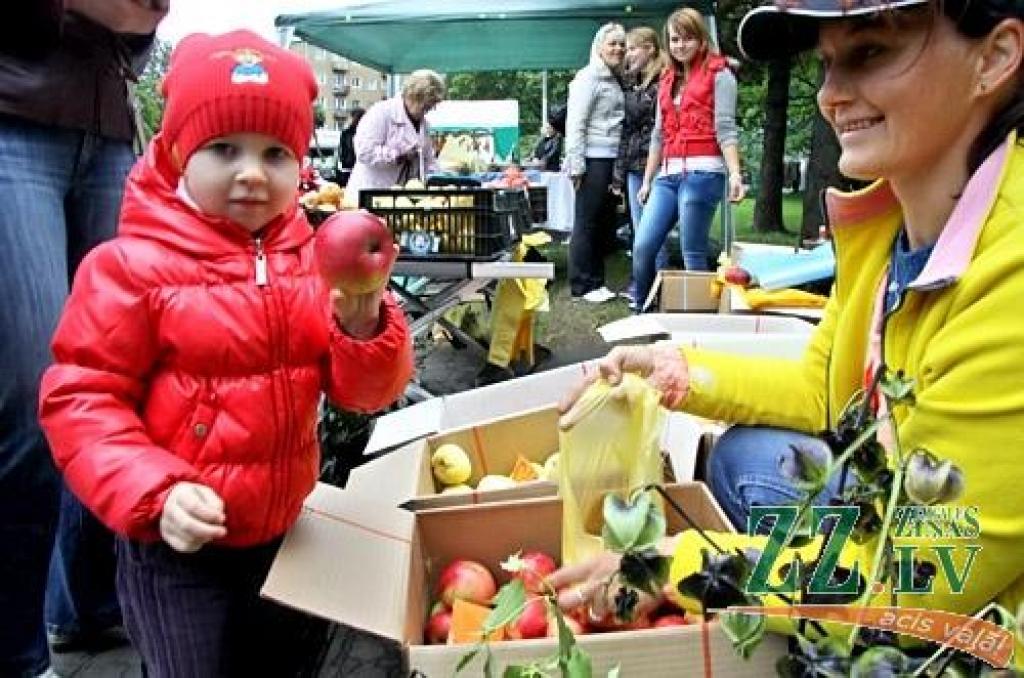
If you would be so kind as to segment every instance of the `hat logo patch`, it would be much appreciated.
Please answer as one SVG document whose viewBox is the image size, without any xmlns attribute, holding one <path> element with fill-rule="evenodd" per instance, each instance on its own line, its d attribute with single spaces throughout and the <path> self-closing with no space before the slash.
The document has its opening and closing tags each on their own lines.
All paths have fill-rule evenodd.
<svg viewBox="0 0 1024 678">
<path fill-rule="evenodd" d="M 268 73 L 262 64 L 263 56 L 259 51 L 249 48 L 241 48 L 234 51 L 232 55 L 236 62 L 231 74 L 231 83 L 236 84 L 243 84 L 247 83 L 263 85 L 267 84 L 269 80 Z"/>
</svg>

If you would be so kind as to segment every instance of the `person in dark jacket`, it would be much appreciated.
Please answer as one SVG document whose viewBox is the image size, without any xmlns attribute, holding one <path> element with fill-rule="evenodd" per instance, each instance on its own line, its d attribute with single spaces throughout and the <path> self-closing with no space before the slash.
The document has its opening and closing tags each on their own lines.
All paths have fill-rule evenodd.
<svg viewBox="0 0 1024 678">
<path fill-rule="evenodd" d="M 339 175 L 345 178 L 342 180 L 347 183 L 348 174 L 356 164 L 356 155 L 354 145 L 354 139 L 359 123 L 366 111 L 362 108 L 354 108 L 351 113 L 349 123 L 340 135 L 338 154 L 338 160 L 341 171 Z"/>
<path fill-rule="evenodd" d="M 653 128 L 655 123 L 658 96 L 659 78 L 665 64 L 657 32 L 649 27 L 636 27 L 627 32 L 626 43 L 625 72 L 623 82 L 625 115 L 618 156 L 613 171 L 612 191 L 619 196 L 626 189 L 631 222 L 634 236 L 638 229 L 643 207 L 637 196 L 643 180 Z M 635 310 L 645 301 L 635 299 L 635 285 L 631 279 L 628 293 L 631 308 Z M 657 265 L 658 270 L 666 267 L 668 263 L 667 248 L 663 245 L 658 254 Z"/>
<path fill-rule="evenodd" d="M 0 676 L 33 676 L 46 673 L 50 664 L 44 624 L 44 599 L 52 550 L 54 554 L 45 618 L 56 638 L 85 637 L 120 621 L 113 589 L 113 544 L 110 535 L 62 488 L 37 418 L 36 408 L 39 379 L 51 359 L 47 346 L 68 293 L 69 281 L 82 257 L 96 244 L 114 235 L 125 178 L 135 158 L 132 148 L 133 120 L 126 83 L 142 70 L 158 23 L 168 10 L 168 0 L 37 0 L 3 3 L 0 18 L 0 232 L 0 412 Z M 53 548 L 59 518 L 59 548 Z"/>
<path fill-rule="evenodd" d="M 216 36 L 194 34 L 177 43 L 163 86 L 166 108 L 161 130 L 130 174 L 117 237 L 95 248 L 82 263 L 52 343 L 54 364 L 46 370 L 40 388 L 40 417 L 56 461 L 70 487 L 117 535 L 118 592 L 129 636 L 142 655 L 148 677 L 298 675 L 295 669 L 313 658 L 305 644 L 317 641 L 308 628 L 320 624 L 258 596 L 276 551 L 317 480 L 319 453 L 314 427 L 321 395 L 347 410 L 370 413 L 390 405 L 403 391 L 413 370 L 412 348 L 404 313 L 386 291 L 387 270 L 376 288 L 361 294 L 333 289 L 315 268 L 313 233 L 294 195 L 313 125 L 312 105 L 318 87 L 312 70 L 301 58 L 245 30 Z"/>
<path fill-rule="evenodd" d="M 562 149 L 562 136 L 549 121 L 543 126 L 542 134 L 537 143 L 532 155 L 532 161 L 542 163 L 541 169 L 545 171 L 556 172 L 560 170 Z"/>
</svg>

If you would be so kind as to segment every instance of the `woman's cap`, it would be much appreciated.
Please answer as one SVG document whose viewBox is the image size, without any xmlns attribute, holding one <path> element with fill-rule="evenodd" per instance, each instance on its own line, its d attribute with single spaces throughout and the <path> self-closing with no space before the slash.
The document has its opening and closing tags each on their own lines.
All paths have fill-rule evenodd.
<svg viewBox="0 0 1024 678">
<path fill-rule="evenodd" d="M 825 20 L 868 15 L 883 11 L 924 4 L 930 0 L 779 0 L 774 3 L 755 8 L 745 15 L 738 29 L 738 43 L 741 51 L 748 59 L 765 61 L 791 56 L 816 47 L 821 22 Z"/>
<path fill-rule="evenodd" d="M 230 134 L 244 132 L 264 133 L 281 141 L 300 160 L 305 156 L 313 128 L 312 103 L 317 94 L 317 83 L 311 67 L 299 56 L 268 41 L 249 31 L 241 30 L 219 35 L 193 34 L 181 40 L 172 53 L 169 68 L 162 85 L 166 104 L 161 133 L 177 162 L 183 166 L 194 152 L 211 139 Z"/>
</svg>

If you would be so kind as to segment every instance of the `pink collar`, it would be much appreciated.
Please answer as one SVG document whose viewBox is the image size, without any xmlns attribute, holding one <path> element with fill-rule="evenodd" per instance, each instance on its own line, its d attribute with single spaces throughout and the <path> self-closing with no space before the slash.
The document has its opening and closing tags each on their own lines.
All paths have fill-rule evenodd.
<svg viewBox="0 0 1024 678">
<path fill-rule="evenodd" d="M 1006 141 L 990 154 L 970 179 L 940 235 L 926 265 L 919 275 L 908 287 L 920 290 L 936 289 L 947 286 L 960 278 L 973 256 L 978 237 L 999 192 L 1001 175 L 1009 152 L 1010 142 Z"/>
</svg>

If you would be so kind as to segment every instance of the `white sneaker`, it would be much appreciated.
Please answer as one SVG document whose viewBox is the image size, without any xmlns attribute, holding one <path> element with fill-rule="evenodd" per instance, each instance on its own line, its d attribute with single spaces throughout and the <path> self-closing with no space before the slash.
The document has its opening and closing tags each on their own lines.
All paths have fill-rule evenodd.
<svg viewBox="0 0 1024 678">
<path fill-rule="evenodd" d="M 603 286 L 603 287 L 593 290 L 583 295 L 582 299 L 590 303 L 604 303 L 613 299 L 617 296 L 614 292 L 611 292 L 608 288 Z"/>
</svg>

